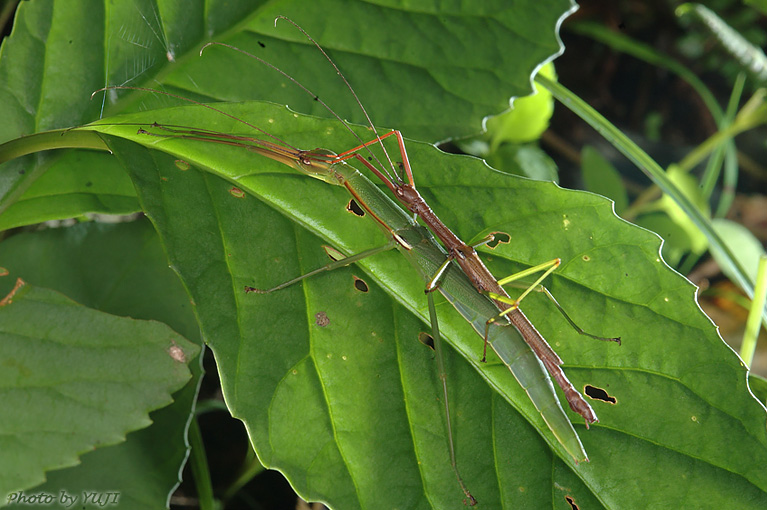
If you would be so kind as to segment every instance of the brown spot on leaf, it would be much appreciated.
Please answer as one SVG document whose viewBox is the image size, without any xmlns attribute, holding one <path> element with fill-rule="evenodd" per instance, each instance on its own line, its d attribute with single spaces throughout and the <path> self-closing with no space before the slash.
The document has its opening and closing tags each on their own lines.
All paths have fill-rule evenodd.
<svg viewBox="0 0 767 510">
<path fill-rule="evenodd" d="M 178 362 L 183 363 L 187 362 L 186 356 L 183 350 L 177 345 L 176 345 L 174 341 L 172 346 L 168 348 L 168 352 L 172 359 Z"/>
<path fill-rule="evenodd" d="M 315 314 L 315 324 L 320 327 L 325 327 L 330 324 L 330 320 L 326 313 L 327 312 L 321 311 Z"/>
</svg>

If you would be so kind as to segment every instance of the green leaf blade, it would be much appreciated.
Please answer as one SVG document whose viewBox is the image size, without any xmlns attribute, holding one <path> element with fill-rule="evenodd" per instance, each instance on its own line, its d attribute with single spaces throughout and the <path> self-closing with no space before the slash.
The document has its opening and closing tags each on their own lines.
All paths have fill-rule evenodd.
<svg viewBox="0 0 767 510">
<path fill-rule="evenodd" d="M 124 441 L 126 432 L 149 426 L 148 411 L 168 405 L 171 401 L 170 392 L 181 387 L 190 377 L 187 365 L 172 356 L 190 359 L 196 354 L 196 348 L 163 326 L 110 316 L 87 309 L 52 291 L 25 285 L 0 310 L 3 320 L 2 342 L 3 358 L 9 370 L 3 372 L 4 407 L 26 410 L 5 421 L 5 451 L 10 459 L 17 459 L 17 463 L 4 465 L 1 492 L 6 494 L 42 480 L 42 471 L 74 465 L 79 454 L 101 445 L 109 445 Z M 71 369 L 86 359 L 87 373 Z"/>
<path fill-rule="evenodd" d="M 170 270 L 156 234 L 147 221 L 118 224 L 81 223 L 71 228 L 52 229 L 13 236 L 0 244 L 0 259 L 6 267 L 32 285 L 43 286 L 59 291 L 87 306 L 110 313 L 118 313 L 136 318 L 160 320 L 191 339 L 199 336 L 199 327 L 194 318 L 188 298 L 176 277 Z M 180 470 L 189 452 L 185 436 L 191 410 L 196 400 L 201 368 L 197 360 L 191 360 L 190 367 L 195 379 L 173 395 L 174 403 L 149 414 L 152 426 L 129 433 L 125 441 L 115 445 L 98 448 L 80 456 L 78 466 L 45 472 L 46 482 L 25 493 L 82 495 L 83 491 L 104 493 L 119 490 L 121 504 L 133 508 L 154 509 L 164 504 L 179 482 Z M 87 371 L 86 359 L 77 359 L 68 366 L 70 371 Z M 83 423 L 80 428 L 86 429 L 89 424 Z"/>
<path fill-rule="evenodd" d="M 695 304 L 693 287 L 661 262 L 659 237 L 616 218 L 610 202 L 595 195 L 503 175 L 470 158 L 440 155 L 434 148 L 410 142 L 408 147 L 420 188 L 437 213 L 465 239 L 480 238 L 492 230 L 510 233 L 511 243 L 492 250 L 483 248 L 483 256 L 498 277 L 558 256 L 564 263 L 547 284 L 580 326 L 597 334 L 622 336 L 623 346 L 579 337 L 540 294 L 527 297 L 522 307 L 565 361 L 564 371 L 580 391 L 589 385 L 604 389 L 617 403 L 590 400 L 601 421 L 588 430 L 570 413 L 592 462 L 574 465 L 568 456 L 559 457 L 557 443 L 506 368 L 496 362 L 479 363 L 483 343 L 444 302 L 438 306 L 442 332 L 461 356 L 451 351 L 449 376 L 459 467 L 470 489 L 480 501 L 493 505 L 515 500 L 508 487 L 547 483 L 552 488 L 575 475 L 584 486 L 555 494 L 555 500 L 596 498 L 606 507 L 626 507 L 659 483 L 650 473 L 651 460 L 685 483 L 664 483 L 651 502 L 682 501 L 697 486 L 715 500 L 761 501 L 767 481 L 754 467 L 767 457 L 764 408 L 749 394 L 745 368 Z M 206 280 L 210 286 L 192 292 L 203 315 L 203 296 L 224 292 L 229 303 L 206 320 L 216 326 L 224 315 L 234 316 L 241 326 L 211 343 L 224 373 L 237 374 L 225 390 L 229 404 L 248 426 L 260 455 L 286 474 L 304 496 L 354 507 L 368 506 L 367 491 L 357 491 L 357 478 L 367 479 L 378 467 L 359 462 L 355 434 L 369 433 L 369 440 L 403 452 L 388 491 L 420 482 L 428 501 L 446 504 L 462 497 L 449 468 L 438 379 L 425 388 L 408 374 L 409 363 L 429 363 L 430 354 L 416 339 L 427 315 L 422 280 L 398 253 L 382 253 L 352 268 L 317 277 L 292 288 L 264 296 L 237 294 L 244 285 L 266 288 L 328 263 L 319 245 L 324 241 L 349 254 L 386 242 L 373 222 L 345 212 L 347 193 L 242 150 L 184 140 L 159 140 L 111 127 L 98 128 L 171 153 L 155 184 L 145 181 L 150 193 L 169 192 L 168 183 L 193 175 L 175 168 L 174 158 L 181 158 L 227 180 L 217 185 L 206 178 L 205 191 L 187 192 L 200 217 L 216 219 L 207 226 L 185 227 L 191 233 L 221 227 L 224 234 L 205 236 L 228 247 L 218 254 L 220 277 Z M 252 414 L 257 401 L 272 403 L 295 366 L 305 371 L 302 394 L 314 395 L 304 411 L 318 421 L 310 438 L 292 431 L 280 446 L 306 440 L 310 454 L 303 460 L 279 451 L 269 437 L 296 417 L 280 412 L 267 419 Z M 343 136 L 320 121 L 268 105 L 242 104 L 227 111 L 272 121 L 274 128 L 295 129 L 295 135 L 278 132 L 296 146 L 336 147 Z M 497 435 L 485 427 L 495 421 L 480 396 L 489 393 L 502 395 L 504 410 L 518 416 L 519 428 L 540 438 L 535 445 L 521 445 L 514 434 Z M 165 111 L 167 122 L 182 125 L 194 121 L 226 128 L 203 112 L 183 108 Z M 550 452 L 508 481 L 508 463 L 548 448 Z M 325 312 L 339 333 L 325 343 L 326 330 L 314 324 L 317 312 Z M 357 407 L 337 404 L 358 399 L 347 390 L 380 399 L 381 415 L 366 401 Z M 433 399 L 426 419 L 401 395 Z M 357 305 L 382 291 L 389 296 L 370 313 Z M 410 320 L 394 320 L 396 330 L 376 323 L 399 308 Z M 371 334 L 386 344 L 396 338 L 400 355 L 369 344 Z M 352 274 L 366 280 L 372 290 L 363 296 L 353 288 Z M 384 416 L 396 418 L 388 431 L 367 424 Z M 198 208 L 215 188 L 214 214 Z M 315 459 L 327 460 L 334 470 L 317 475 Z M 713 492 L 706 480 L 734 472 Z M 257 201 L 230 191 L 234 185 L 253 194 Z M 546 478 L 560 462 L 562 478 Z M 422 432 L 425 423 L 432 423 L 431 439 Z M 617 485 L 607 494 L 599 489 L 612 481 Z M 498 486 L 486 479 L 487 471 L 495 472 Z M 187 258 L 202 253 L 194 242 Z M 179 201 L 176 213 L 191 221 Z M 508 203 L 509 207 L 487 208 L 491 204 Z M 442 452 L 430 452 L 442 441 Z M 500 452 L 516 452 L 507 460 Z"/>
</svg>

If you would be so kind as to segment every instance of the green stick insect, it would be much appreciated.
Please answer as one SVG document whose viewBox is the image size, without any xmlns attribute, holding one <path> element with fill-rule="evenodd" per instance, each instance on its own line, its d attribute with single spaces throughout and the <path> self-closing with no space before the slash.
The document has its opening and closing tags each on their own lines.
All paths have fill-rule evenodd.
<svg viewBox="0 0 767 510">
<path fill-rule="evenodd" d="M 346 266 L 373 255 L 395 248 L 399 250 L 425 280 L 437 362 L 445 400 L 451 463 L 469 503 L 476 501 L 462 482 L 456 463 L 449 416 L 446 376 L 441 349 L 441 342 L 432 292 L 437 289 L 472 326 L 508 367 L 518 382 L 523 388 L 557 439 L 576 461 L 587 461 L 588 457 L 571 423 L 562 409 L 551 382 L 538 357 L 528 343 L 536 341 L 545 341 L 530 323 L 528 330 L 514 327 L 488 327 L 488 322 L 496 323 L 503 319 L 502 311 L 490 296 L 480 293 L 467 275 L 438 242 L 427 228 L 420 225 L 377 186 L 350 164 L 327 150 L 296 151 L 265 140 L 198 130 L 181 129 L 169 126 L 156 125 L 151 129 L 141 129 L 142 133 L 155 136 L 187 139 L 228 144 L 244 148 L 288 165 L 305 174 L 331 184 L 345 187 L 368 216 L 372 217 L 391 240 L 385 245 L 343 258 L 267 290 L 262 290 L 247 286 L 246 291 L 264 294 L 278 291 L 316 274 Z M 582 413 L 589 423 L 596 421 L 596 415 L 570 384 L 572 391 L 581 398 L 586 410 Z"/>
<path fill-rule="evenodd" d="M 185 98 L 162 92 L 231 117 L 266 136 L 271 140 L 175 126 L 156 124 L 138 131 L 147 135 L 219 143 L 243 148 L 290 166 L 307 175 L 331 184 L 345 187 L 362 210 L 375 221 L 390 239 L 389 243 L 346 257 L 329 253 L 335 260 L 331 263 L 267 290 L 245 287 L 246 292 L 265 294 L 280 290 L 319 273 L 350 265 L 367 257 L 395 248 L 399 250 L 424 279 L 439 374 L 442 383 L 451 465 L 467 503 L 473 506 L 477 502 L 462 480 L 455 457 L 446 378 L 438 322 L 432 292 L 438 290 L 483 339 L 504 363 L 527 394 L 556 438 L 576 462 L 588 461 L 588 457 L 572 424 L 562 409 L 547 371 L 563 390 L 571 409 L 583 417 L 587 424 L 597 422 L 596 414 L 567 378 L 561 368 L 562 361 L 519 308 L 520 301 L 533 290 L 543 291 L 579 333 L 598 339 L 620 342 L 620 338 L 605 338 L 588 334 L 576 326 L 548 291 L 539 284 L 560 265 L 558 258 L 497 281 L 477 256 L 476 247 L 494 241 L 491 235 L 472 247 L 463 242 L 436 216 L 416 189 L 402 135 L 396 130 L 380 136 L 350 84 L 319 44 L 288 18 L 319 49 L 335 69 L 353 95 L 375 135 L 374 139 L 339 154 L 325 149 L 301 150 L 293 147 L 262 129 L 210 106 Z M 349 125 L 318 97 L 282 70 L 258 57 L 224 43 L 209 43 L 201 51 L 212 45 L 224 46 L 246 54 L 282 74 L 310 94 L 330 112 L 361 142 Z M 515 300 L 510 298 L 501 286 L 543 271 L 542 275 Z M 405 211 L 350 163 L 359 162 L 384 182 L 398 200 L 412 215 Z M 391 136 L 396 138 L 407 182 L 401 178 L 382 141 Z M 383 165 L 369 147 L 375 144 L 380 146 L 389 165 Z M 428 228 L 417 223 L 413 215 L 419 217 Z M 364 150 L 370 154 L 369 160 L 359 153 Z M 138 90 L 151 90 L 131 87 L 111 87 Z"/>
</svg>

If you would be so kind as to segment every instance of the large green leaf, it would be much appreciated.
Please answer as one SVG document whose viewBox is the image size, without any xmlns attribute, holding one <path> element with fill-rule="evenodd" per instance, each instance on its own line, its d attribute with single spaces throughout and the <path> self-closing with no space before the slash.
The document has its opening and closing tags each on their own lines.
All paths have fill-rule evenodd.
<svg viewBox="0 0 767 510">
<path fill-rule="evenodd" d="M 431 6 L 349 0 L 300 1 L 266 3 L 247 0 L 196 2 L 185 0 L 128 0 L 117 2 L 80 0 L 69 2 L 21 2 L 12 33 L 0 51 L 0 142 L 43 130 L 80 125 L 116 113 L 178 103 L 175 99 L 132 91 L 110 91 L 89 99 L 91 92 L 106 86 L 152 87 L 198 99 L 211 100 L 263 99 L 290 105 L 294 110 L 330 116 L 314 99 L 274 70 L 231 50 L 215 46 L 199 57 L 200 47 L 212 40 L 233 44 L 272 62 L 302 81 L 343 117 L 363 123 L 362 113 L 330 65 L 297 29 L 284 20 L 274 27 L 275 16 L 286 14 L 317 38 L 354 84 L 374 120 L 382 125 L 396 126 L 409 136 L 431 141 L 479 133 L 482 117 L 508 110 L 510 97 L 531 93 L 530 76 L 538 64 L 561 50 L 554 30 L 560 18 L 573 8 L 572 0 L 521 0 L 511 5 L 505 0 L 462 6 Z M 101 154 L 88 156 L 100 160 L 84 166 L 77 156 L 29 156 L 25 162 L 12 162 L 0 176 L 0 213 L 12 206 L 2 228 L 89 212 L 124 213 L 138 209 L 123 181 L 114 174 L 114 159 Z M 29 186 L 51 166 L 46 185 Z M 99 176 L 84 168 L 100 168 Z M 408 101 L 400 100 L 406 90 Z"/>
<path fill-rule="evenodd" d="M 229 408 L 245 422 L 262 462 L 285 473 L 303 497 L 328 501 L 336 508 L 375 507 L 383 500 L 394 507 L 459 506 L 461 497 L 449 468 L 438 384 L 430 353 L 415 341 L 427 315 L 422 280 L 395 252 L 365 260 L 359 269 L 340 270 L 268 296 L 244 295 L 243 286 L 268 287 L 327 263 L 319 243 L 326 242 L 350 254 L 386 241 L 373 222 L 345 212 L 348 193 L 240 148 L 137 134 L 135 124 L 96 128 L 151 148 L 113 138 L 108 144 L 133 176 L 142 204 L 163 237 L 171 262 L 194 297 L 204 334 L 216 355 Z M 480 238 L 492 230 L 510 233 L 512 242 L 485 254 L 499 276 L 559 256 L 564 260 L 548 286 L 583 327 L 597 333 L 623 336 L 623 346 L 579 338 L 546 300 L 534 295 L 523 304 L 526 312 L 559 352 L 576 387 L 602 387 L 615 404 L 591 399 L 601 421 L 589 430 L 576 426 L 592 462 L 578 465 L 563 453 L 509 373 L 495 362 L 480 364 L 482 342 L 445 303 L 440 308 L 443 332 L 462 356 L 450 355 L 449 366 L 459 463 L 468 486 L 481 503 L 493 507 L 518 507 L 527 496 L 535 501 L 528 506 L 552 507 L 595 500 L 607 508 L 625 508 L 642 499 L 651 508 L 678 508 L 704 500 L 713 504 L 756 508 L 767 502 L 767 479 L 758 467 L 767 461 L 764 408 L 750 395 L 745 368 L 696 304 L 694 287 L 667 267 L 659 257 L 660 238 L 617 218 L 605 198 L 496 173 L 476 159 L 446 155 L 426 144 L 409 143 L 410 157 L 422 192 L 438 214 L 465 239 Z M 225 111 L 271 128 L 276 135 L 300 147 L 342 147 L 347 134 L 332 121 L 303 117 L 269 104 L 248 103 L 227 106 Z M 187 107 L 121 117 L 115 122 L 202 125 L 237 133 L 235 121 L 206 109 Z M 365 279 L 372 289 L 365 295 L 354 289 L 352 274 Z M 323 312 L 331 323 L 322 327 L 315 315 Z"/>
</svg>

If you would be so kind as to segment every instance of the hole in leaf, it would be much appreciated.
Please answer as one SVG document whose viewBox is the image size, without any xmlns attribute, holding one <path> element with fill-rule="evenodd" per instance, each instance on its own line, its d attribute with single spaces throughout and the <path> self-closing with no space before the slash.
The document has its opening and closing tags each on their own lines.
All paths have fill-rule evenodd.
<svg viewBox="0 0 767 510">
<path fill-rule="evenodd" d="M 579 510 L 579 507 L 575 502 L 574 498 L 570 497 L 571 496 L 566 496 L 565 498 L 567 502 L 570 506 L 572 510 Z"/>
<path fill-rule="evenodd" d="M 355 276 L 354 277 L 354 285 L 355 289 L 361 292 L 365 293 L 369 291 L 369 287 L 365 281 Z"/>
<path fill-rule="evenodd" d="M 509 234 L 504 232 L 496 231 L 489 234 L 493 236 L 493 240 L 486 244 L 489 248 L 494 249 L 498 246 L 502 244 L 509 244 L 511 238 Z"/>
<path fill-rule="evenodd" d="M 233 197 L 238 198 L 242 198 L 245 196 L 245 192 L 240 189 L 236 187 L 234 187 L 229 190 L 229 192 Z"/>
<path fill-rule="evenodd" d="M 321 311 L 315 314 L 315 324 L 320 327 L 325 327 L 330 324 L 330 320 L 327 315 L 325 311 Z"/>
<path fill-rule="evenodd" d="M 354 199 L 351 199 L 347 205 L 346 210 L 351 213 L 359 217 L 363 217 L 365 214 L 365 212 Z"/>
<path fill-rule="evenodd" d="M 589 385 L 585 385 L 584 392 L 591 398 L 597 400 L 603 401 L 612 404 L 617 404 L 617 399 L 609 395 L 604 389 L 596 387 Z"/>
<path fill-rule="evenodd" d="M 262 41 L 258 41 L 258 44 L 261 48 L 265 48 L 266 46 Z"/>
<path fill-rule="evenodd" d="M 425 332 L 420 332 L 418 335 L 418 341 L 430 348 L 430 349 L 434 350 L 434 341 L 433 336 Z"/>
<path fill-rule="evenodd" d="M 175 159 L 174 163 L 176 167 L 183 171 L 189 170 L 191 166 L 189 163 L 185 161 L 180 159 Z"/>
</svg>

